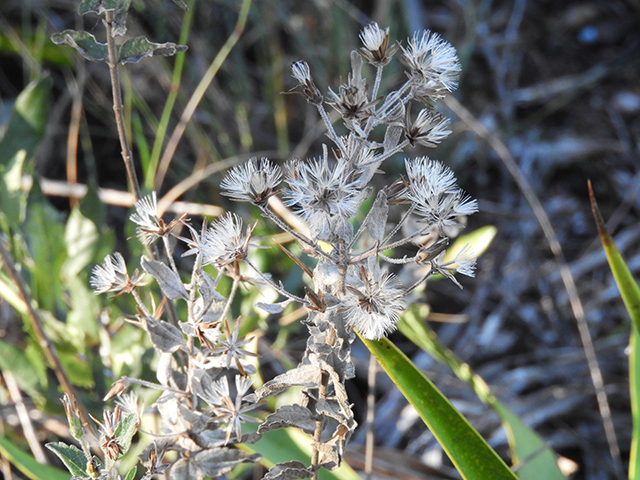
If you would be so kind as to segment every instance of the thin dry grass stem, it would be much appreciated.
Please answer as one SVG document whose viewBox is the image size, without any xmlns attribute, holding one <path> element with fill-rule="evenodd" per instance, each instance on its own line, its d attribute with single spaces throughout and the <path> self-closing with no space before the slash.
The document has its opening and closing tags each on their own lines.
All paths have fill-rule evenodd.
<svg viewBox="0 0 640 480">
<path fill-rule="evenodd" d="M 39 463 L 47 465 L 50 464 L 48 460 L 38 438 L 27 408 L 15 378 L 10 371 L 6 370 L 2 373 L 12 401 L 15 406 L 17 415 L 21 425 L 23 433 L 28 443 L 34 457 Z"/>
<path fill-rule="evenodd" d="M 45 195 L 50 196 L 65 197 L 81 199 L 87 195 L 88 191 L 88 186 L 80 183 L 73 184 L 63 181 L 54 180 L 43 178 L 39 178 L 39 185 Z M 180 215 L 187 213 L 193 215 L 217 217 L 225 212 L 222 208 L 214 205 L 182 201 L 174 201 L 169 204 L 162 207 L 163 214 L 168 212 Z M 132 207 L 134 203 L 134 199 L 133 194 L 127 191 L 105 188 L 97 188 L 97 194 L 103 204 L 118 206 L 128 208 Z M 22 181 L 23 188 L 26 190 L 30 189 L 33 184 L 33 177 L 27 176 L 23 176 Z M 159 203 L 159 209 L 161 204 L 165 198 L 165 196 Z"/>
<path fill-rule="evenodd" d="M 596 393 L 596 397 L 606 436 L 613 465 L 617 478 L 624 478 L 619 446 L 614 426 L 609 402 L 590 331 L 585 316 L 584 309 L 576 288 L 574 277 L 566 262 L 562 248 L 554 229 L 545 210 L 526 177 L 522 173 L 506 145 L 475 118 L 471 112 L 452 96 L 447 96 L 443 101 L 466 125 L 473 132 L 488 143 L 491 148 L 495 151 L 513 178 L 525 197 L 541 227 L 556 261 L 577 325 L 585 356 L 588 363 L 591 379 Z"/>
<path fill-rule="evenodd" d="M 376 395 L 376 387 L 377 361 L 374 356 L 370 353 L 368 367 L 368 377 L 367 408 L 365 424 L 365 454 L 364 471 L 366 475 L 366 480 L 371 480 L 372 476 L 373 464 L 374 446 L 375 436 L 374 431 Z"/>
<path fill-rule="evenodd" d="M 192 95 L 180 118 L 179 122 L 174 129 L 159 163 L 154 182 L 155 190 L 159 191 L 163 183 L 169 167 L 174 156 L 178 145 L 185 131 L 187 126 L 210 85 L 229 54 L 240 38 L 244 30 L 252 0 L 243 0 L 239 16 L 235 28 L 210 65 Z"/>
<path fill-rule="evenodd" d="M 74 388 L 66 374 L 61 362 L 58 356 L 56 348 L 44 332 L 42 320 L 33 305 L 32 299 L 21 277 L 16 270 L 14 261 L 1 240 L 0 242 L 0 255 L 2 263 L 12 279 L 25 306 L 27 316 L 31 325 L 48 360 L 64 392 L 71 397 L 76 397 Z M 93 428 L 85 407 L 79 399 L 78 401 L 79 413 L 83 422 L 87 424 L 93 433 Z"/>
<path fill-rule="evenodd" d="M 78 173 L 77 169 L 78 163 L 78 151 L 80 131 L 83 110 L 82 93 L 85 75 L 85 70 L 82 66 L 83 62 L 78 62 L 78 82 L 71 81 L 71 94 L 72 98 L 71 105 L 71 117 L 69 123 L 67 138 L 67 155 L 66 170 L 67 180 L 69 184 L 74 185 L 78 183 Z M 78 198 L 71 196 L 69 198 L 71 209 L 77 204 Z"/>
</svg>

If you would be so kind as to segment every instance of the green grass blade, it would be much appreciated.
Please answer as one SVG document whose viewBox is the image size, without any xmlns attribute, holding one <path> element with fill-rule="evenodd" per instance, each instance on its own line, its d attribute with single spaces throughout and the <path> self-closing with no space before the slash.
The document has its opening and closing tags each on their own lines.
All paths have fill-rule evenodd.
<svg viewBox="0 0 640 480">
<path fill-rule="evenodd" d="M 442 344 L 436 334 L 422 319 L 426 318 L 428 311 L 421 311 L 420 307 L 412 307 L 403 317 L 398 324 L 398 329 L 408 338 L 438 361 L 449 366 L 458 378 L 468 383 L 473 389 L 481 401 L 491 406 L 501 418 L 511 448 L 514 464 L 520 464 L 517 472 L 520 480 L 537 480 L 541 478 L 548 480 L 564 480 L 565 476 L 561 472 L 557 464 L 555 454 L 539 435 L 525 424 L 517 415 L 493 396 L 488 385 L 481 377 L 471 370 L 469 365 L 459 360 L 452 351 Z"/>
<path fill-rule="evenodd" d="M 360 337 L 405 397 L 413 406 L 439 442 L 459 472 L 465 480 L 512 480 L 518 478 L 479 434 L 424 374 L 387 338 L 376 341 L 371 341 Z"/>
<path fill-rule="evenodd" d="M 41 464 L 33 457 L 29 454 L 21 450 L 10 441 L 4 437 L 0 437 L 0 454 L 9 461 L 23 474 L 28 478 L 32 480 L 70 480 L 70 474 L 62 471 L 50 466 Z"/>
<path fill-rule="evenodd" d="M 629 479 L 640 480 L 640 473 L 638 466 L 640 461 L 638 443 L 640 439 L 640 400 L 638 392 L 640 385 L 640 361 L 637 350 L 640 332 L 640 288 L 631 273 L 622 256 L 616 246 L 613 239 L 607 230 L 597 205 L 590 182 L 589 191 L 592 210 L 603 246 L 613 275 L 626 308 L 630 316 L 632 325 L 629 359 L 630 390 L 631 406 L 633 421 L 633 430 L 629 466 Z"/>
</svg>

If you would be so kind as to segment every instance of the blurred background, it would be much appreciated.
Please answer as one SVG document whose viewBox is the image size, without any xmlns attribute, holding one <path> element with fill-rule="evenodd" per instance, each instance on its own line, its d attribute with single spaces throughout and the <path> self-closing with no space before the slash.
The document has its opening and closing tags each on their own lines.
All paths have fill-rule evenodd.
<svg viewBox="0 0 640 480">
<path fill-rule="evenodd" d="M 486 380 L 497 397 L 510 407 L 578 471 L 570 478 L 591 480 L 616 478 L 588 363 L 557 260 L 529 202 L 536 198 L 549 219 L 574 279 L 597 355 L 624 466 L 632 439 L 626 349 L 630 325 L 601 248 L 589 204 L 587 185 L 589 179 L 609 228 L 634 274 L 640 267 L 640 3 L 636 0 L 501 0 L 253 1 L 236 43 L 218 67 L 243 5 L 242 1 L 187 0 L 188 12 L 169 0 L 133 0 L 126 35 L 146 35 L 151 41 L 183 43 L 190 47 L 183 56 L 149 58 L 121 68 L 126 118 L 140 180 L 147 192 L 154 188 L 208 216 L 232 209 L 248 219 L 257 212 L 220 196 L 218 185 L 226 169 L 253 156 L 266 156 L 276 161 L 320 155 L 325 133 L 316 111 L 302 96 L 285 94 L 294 86 L 289 68 L 294 60 L 307 60 L 320 91 L 336 90 L 349 71 L 349 51 L 360 47 L 359 30 L 372 20 L 390 29 L 391 38 L 405 45 L 411 33 L 427 28 L 439 33 L 457 48 L 463 68 L 458 90 L 438 108 L 452 120 L 453 134 L 435 150 L 418 147 L 385 163 L 381 183 L 403 171 L 404 156 L 425 155 L 441 160 L 455 171 L 462 188 L 479 201 L 480 212 L 469 219 L 467 232 L 492 224 L 498 233 L 478 264 L 476 279 L 462 278 L 463 290 L 446 281 L 430 281 L 422 300 L 431 306 L 430 324 L 444 343 Z M 134 232 L 127 222 L 130 200 L 114 122 L 107 65 L 83 60 L 72 48 L 55 46 L 49 36 L 65 29 L 86 30 L 105 42 L 103 26 L 95 14 L 79 18 L 76 0 L 3 0 L 0 4 L 0 137 L 4 136 L 17 97 L 31 81 L 44 78 L 40 129 L 23 169 L 33 181 L 32 198 L 39 195 L 38 221 L 27 221 L 23 234 L 25 273 L 51 318 L 51 329 L 90 406 L 99 410 L 101 397 L 118 375 L 149 375 L 150 350 L 116 312 L 136 312 L 123 298 L 105 311 L 106 299 L 95 300 L 87 290 L 89 268 L 115 249 L 132 256 L 142 251 L 126 240 Z M 386 377 L 380 373 L 375 444 L 396 461 L 405 456 L 410 478 L 458 478 L 430 432 Z M 496 414 L 446 368 L 398 333 L 391 336 L 505 459 L 509 444 Z M 54 377 L 42 367 L 30 386 L 19 385 L 35 415 L 39 440 L 63 437 L 64 418 L 56 430 L 51 426 L 61 412 Z M 50 253 L 65 236 L 65 223 L 76 206 L 98 226 L 91 259 L 64 275 L 67 260 Z M 17 373 L 8 358 L 37 364 L 37 348 L 12 305 L 0 299 L 1 370 Z M 261 318 L 253 322 L 265 330 L 260 350 L 268 349 L 267 372 L 301 357 L 305 332 L 296 324 Z M 364 422 L 368 351 L 356 342 L 353 352 L 359 377 L 348 386 L 359 424 Z M 273 248 L 262 263 L 291 289 L 301 288 L 301 274 Z M 14 442 L 24 442 L 6 377 L 2 389 L 2 429 Z M 178 142 L 170 139 L 202 77 L 215 73 Z M 403 68 L 397 58 L 387 67 L 382 94 L 404 81 Z M 381 453 L 376 467 L 381 478 L 398 478 L 394 472 Z M 354 463 L 365 436 L 360 430 L 350 444 Z M 52 268 L 63 269 L 57 286 L 45 285 Z M 273 235 L 274 227 L 261 221 L 257 233 Z M 88 185 L 89 194 L 81 200 L 82 192 L 74 184 Z M 62 340 L 69 325 L 74 325 L 71 339 Z M 46 247 L 34 240 L 39 235 L 49 242 Z"/>
</svg>

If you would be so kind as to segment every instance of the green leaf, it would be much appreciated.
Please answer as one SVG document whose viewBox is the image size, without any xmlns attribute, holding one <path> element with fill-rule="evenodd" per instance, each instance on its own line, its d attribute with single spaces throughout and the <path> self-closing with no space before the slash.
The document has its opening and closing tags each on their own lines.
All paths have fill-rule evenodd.
<svg viewBox="0 0 640 480">
<path fill-rule="evenodd" d="M 458 253 L 467 245 L 470 246 L 474 258 L 481 256 L 489 246 L 497 233 L 497 228 L 491 225 L 487 225 L 465 235 L 459 236 L 447 251 L 446 256 L 444 261 L 448 261 L 453 260 Z"/>
<path fill-rule="evenodd" d="M 0 215 L 4 216 L 9 223 L 15 226 L 23 222 L 26 214 L 26 202 L 27 194 L 22 188 L 22 177 L 23 167 L 27 153 L 25 149 L 21 149 L 16 154 L 8 163 L 4 169 L 0 164 L 0 204 L 3 206 Z"/>
<path fill-rule="evenodd" d="M 65 286 L 71 298 L 71 310 L 67 312 L 66 324 L 69 337 L 73 342 L 78 351 L 85 352 L 88 348 L 99 343 L 99 338 L 100 326 L 97 320 L 100 310 L 99 298 L 95 296 L 89 286 L 85 275 L 68 277 L 65 281 Z"/>
<path fill-rule="evenodd" d="M 67 258 L 62 268 L 67 277 L 73 277 L 82 271 L 94 258 L 96 243 L 99 237 L 97 228 L 95 224 L 81 213 L 80 209 L 77 205 L 72 211 L 67 220 L 64 237 L 66 245 L 67 254 Z"/>
<path fill-rule="evenodd" d="M 0 172 L 2 172 L 6 165 L 13 159 L 20 150 L 25 150 L 27 159 L 31 156 L 36 146 L 42 138 L 46 129 L 50 86 L 50 80 L 48 76 L 43 76 L 29 84 L 20 94 L 17 98 L 5 133 L 0 145 Z"/>
<path fill-rule="evenodd" d="M 467 480 L 514 480 L 518 478 L 479 434 L 424 374 L 387 338 L 375 341 L 371 341 L 361 337 L 362 340 L 406 398 L 413 406 L 439 442 L 463 478 Z"/>
<path fill-rule="evenodd" d="M 24 350 L 19 349 L 3 340 L 0 340 L 0 370 L 11 372 L 21 390 L 28 394 L 36 403 L 43 404 L 45 400 L 42 394 L 40 381 L 44 364 L 41 359 L 37 359 L 35 366 Z"/>
<path fill-rule="evenodd" d="M 558 466 L 555 455 L 552 450 L 536 432 L 531 429 L 514 413 L 495 398 L 491 393 L 489 387 L 481 377 L 472 371 L 469 365 L 458 360 L 452 351 L 442 344 L 436 334 L 422 319 L 426 318 L 428 313 L 428 306 L 414 306 L 409 309 L 398 323 L 398 329 L 408 338 L 438 361 L 449 366 L 458 378 L 466 382 L 470 385 L 481 400 L 491 406 L 500 417 L 507 434 L 511 448 L 514 464 L 522 463 L 517 472 L 520 480 L 536 480 L 540 478 L 547 480 L 565 480 Z"/>
<path fill-rule="evenodd" d="M 141 37 L 130 38 L 120 47 L 118 57 L 119 61 L 124 64 L 128 62 L 137 63 L 144 57 L 157 55 L 170 56 L 186 51 L 188 47 L 183 45 L 177 45 L 170 42 L 161 44 L 149 42 L 146 37 L 140 36 Z"/>
<path fill-rule="evenodd" d="M 604 221 L 598 208 L 590 181 L 588 185 L 592 210 L 607 259 L 625 306 L 630 316 L 632 326 L 630 343 L 629 364 L 631 407 L 633 422 L 633 430 L 629 466 L 629 480 L 640 480 L 640 391 L 640 356 L 637 349 L 640 344 L 640 287 L 633 277 L 624 259 L 617 248 L 613 239 L 605 227 Z"/>
<path fill-rule="evenodd" d="M 66 256 L 66 250 L 64 242 L 63 216 L 52 207 L 36 185 L 34 185 L 28 199 L 27 217 L 24 226 L 24 232 L 33 265 L 31 269 L 32 280 L 31 285 L 31 294 L 41 308 L 51 312 L 56 312 L 59 305 L 61 309 L 67 309 L 63 304 L 63 285 L 58 281 L 61 268 Z"/>
<path fill-rule="evenodd" d="M 74 476 L 80 476 L 84 478 L 90 478 L 86 471 L 87 459 L 84 453 L 76 447 L 72 445 L 67 445 L 61 442 L 47 443 L 45 446 L 56 454 L 62 461 L 69 471 Z"/>
<path fill-rule="evenodd" d="M 34 480 L 70 480 L 69 474 L 47 465 L 40 464 L 37 460 L 27 453 L 22 451 L 6 438 L 0 436 L 0 455 L 9 461 L 28 478 Z"/>
<path fill-rule="evenodd" d="M 95 382 L 91 368 L 87 361 L 83 359 L 77 354 L 59 351 L 59 357 L 65 371 L 71 383 L 77 386 L 81 386 L 87 388 L 92 388 L 95 386 Z"/>
<path fill-rule="evenodd" d="M 134 467 L 130 469 L 125 478 L 125 480 L 134 480 L 137 472 L 137 468 L 135 465 Z"/>
<path fill-rule="evenodd" d="M 58 45 L 66 45 L 74 48 L 86 59 L 92 61 L 106 61 L 108 58 L 108 50 L 107 45 L 97 41 L 94 36 L 86 32 L 71 30 L 66 30 L 62 32 L 51 35 L 51 40 Z"/>
<path fill-rule="evenodd" d="M 36 146 L 42 138 L 46 129 L 50 84 L 48 76 L 44 76 L 32 82 L 23 90 L 17 98 L 4 136 L 0 142 L 0 206 L 0 218 L 14 226 L 23 222 L 26 214 L 26 202 L 27 192 L 22 189 L 22 173 L 31 174 L 33 169 L 32 165 L 27 165 L 26 160 L 31 158 Z"/>
<path fill-rule="evenodd" d="M 137 431 L 138 425 L 138 418 L 136 414 L 132 414 L 128 416 L 118 424 L 114 432 L 114 436 L 117 440 L 117 442 L 122 448 L 124 453 L 128 450 L 131 444 L 131 440 Z"/>
</svg>

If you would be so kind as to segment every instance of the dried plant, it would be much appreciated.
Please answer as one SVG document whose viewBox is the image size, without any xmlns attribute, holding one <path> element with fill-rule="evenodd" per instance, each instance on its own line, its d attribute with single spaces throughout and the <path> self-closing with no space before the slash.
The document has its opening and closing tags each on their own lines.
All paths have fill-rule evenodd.
<svg viewBox="0 0 640 480">
<path fill-rule="evenodd" d="M 95 293 L 132 294 L 138 307 L 134 323 L 146 331 L 159 356 L 156 384 L 125 377 L 116 382 L 106 398 L 122 395 L 133 383 L 163 391 L 154 405 L 162 421 L 156 439 L 141 455 L 147 478 L 162 473 L 173 479 L 218 478 L 241 462 L 254 462 L 260 458 L 235 448 L 234 444 L 256 442 L 264 432 L 294 425 L 312 436 L 313 455 L 309 466 L 294 461 L 274 466 L 265 479 L 317 478 L 319 468 L 333 469 L 341 464 L 344 449 L 356 426 L 344 382 L 355 375 L 350 349 L 356 333 L 373 341 L 393 331 L 414 290 L 436 273 L 455 281 L 455 272 L 472 276 L 476 264 L 466 248 L 451 261 L 444 261 L 449 238 L 462 226 L 462 219 L 477 210 L 477 204 L 458 187 L 452 170 L 427 156 L 405 160 L 406 174 L 376 191 L 373 180 L 384 161 L 417 144 L 432 148 L 449 134 L 447 121 L 434 109 L 438 99 L 455 89 L 460 66 L 454 47 L 432 32 L 417 33 L 404 48 L 389 42 L 389 31 L 372 23 L 359 33 L 364 47 L 351 53 L 351 71 L 336 92 L 329 89 L 327 101 L 317 86 L 305 61 L 292 64 L 292 75 L 305 99 L 316 107 L 325 124 L 331 146 L 324 145 L 321 156 L 310 160 L 292 159 L 282 167 L 265 158 L 254 158 L 230 171 L 221 183 L 222 193 L 235 201 L 252 203 L 267 220 L 298 240 L 303 253 L 316 262 L 312 271 L 290 252 L 285 252 L 308 274 L 314 284 L 301 297 L 290 291 L 251 261 L 253 225 L 245 226 L 241 218 L 232 212 L 197 230 L 185 217 L 165 223 L 158 212 L 155 193 L 137 200 L 131 220 L 137 225 L 137 238 L 148 246 L 162 240 L 165 259 L 142 257 L 139 266 L 155 279 L 166 300 L 186 303 L 186 316 L 175 324 L 161 319 L 164 308 L 146 305 L 138 293 L 144 276 L 136 270 L 130 275 L 123 256 L 116 252 L 94 268 L 91 283 Z M 250 340 L 239 337 L 241 319 L 230 319 L 231 305 L 241 284 L 272 288 L 281 296 L 279 303 L 255 305 L 271 314 L 279 314 L 293 301 L 307 308 L 309 314 L 303 321 L 310 332 L 301 364 L 265 383 L 253 393 L 248 393 L 251 383 L 247 376 L 256 371 L 248 358 L 256 355 L 244 349 Z M 105 464 L 90 455 L 86 427 L 78 421 L 71 398 L 64 400 L 74 437 L 81 443 L 86 466 L 73 472 L 76 478 L 119 478 L 114 463 L 126 451 L 139 423 L 139 413 L 130 399 L 105 416 L 100 432 Z M 266 399 L 294 386 L 304 387 L 300 404 L 282 406 L 266 417 L 256 433 L 242 433 L 241 423 L 259 421 L 250 413 Z M 407 79 L 397 90 L 378 96 L 384 68 L 400 50 Z M 295 231 L 272 210 L 271 199 L 277 195 L 308 224 L 308 232 Z M 193 269 L 186 283 L 175 265 L 172 236 L 186 244 L 185 256 L 193 256 Z M 327 103 L 341 115 L 347 134 L 338 135 L 323 104 Z M 226 298 L 217 291 L 222 276 L 232 279 L 231 291 Z M 375 67 L 375 81 L 371 88 L 362 73 L 365 62 Z M 354 219 L 369 198 L 373 202 L 359 226 Z M 401 284 L 400 271 L 412 271 L 410 286 Z M 66 43 L 78 45 L 79 36 L 65 32 Z M 167 451 L 178 454 L 170 464 L 162 462 Z M 421 109 L 413 120 L 410 105 L 419 105 Z M 228 374 L 234 370 L 235 389 L 230 388 Z M 185 226 L 191 238 L 180 236 L 178 229 Z M 411 252 L 399 258 L 392 255 L 397 250 Z"/>
</svg>

